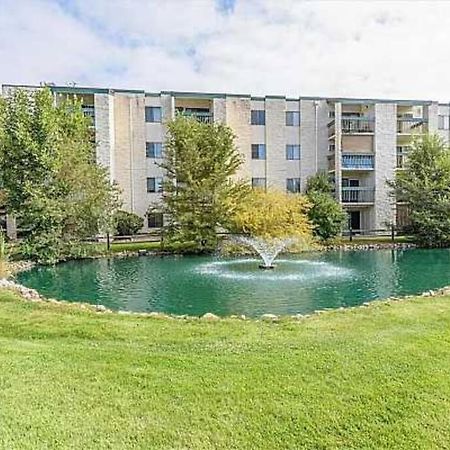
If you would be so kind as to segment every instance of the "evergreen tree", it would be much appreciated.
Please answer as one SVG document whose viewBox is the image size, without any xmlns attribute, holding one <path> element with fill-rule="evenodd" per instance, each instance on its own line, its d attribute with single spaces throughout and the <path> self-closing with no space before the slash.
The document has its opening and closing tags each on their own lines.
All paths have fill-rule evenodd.
<svg viewBox="0 0 450 450">
<path fill-rule="evenodd" d="M 242 162 L 241 156 L 234 144 L 234 136 L 230 128 L 222 124 L 208 124 L 180 115 L 168 124 L 168 134 L 164 149 L 164 158 L 160 166 L 166 173 L 163 185 L 163 205 L 152 205 L 151 210 L 160 209 L 169 220 L 165 227 L 165 234 L 169 240 L 193 243 L 198 250 L 209 250 L 215 248 L 217 241 L 217 230 L 228 229 L 237 208 L 249 189 L 245 183 L 236 180 L 236 174 Z"/>
</svg>

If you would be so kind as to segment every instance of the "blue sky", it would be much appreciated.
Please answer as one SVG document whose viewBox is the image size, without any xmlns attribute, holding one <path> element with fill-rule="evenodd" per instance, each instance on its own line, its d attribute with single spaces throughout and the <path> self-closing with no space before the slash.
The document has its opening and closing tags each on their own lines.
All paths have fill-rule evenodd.
<svg viewBox="0 0 450 450">
<path fill-rule="evenodd" d="M 450 98 L 449 80 L 450 1 L 371 1 L 224 0 L 0 0 L 0 83 L 22 83 L 33 84 L 45 81 L 64 85 L 74 82 L 80 85 L 135 88 L 151 91 L 174 90 L 250 93 L 255 95 L 274 94 L 294 96 L 307 95 L 436 99 L 447 102 Z"/>
</svg>

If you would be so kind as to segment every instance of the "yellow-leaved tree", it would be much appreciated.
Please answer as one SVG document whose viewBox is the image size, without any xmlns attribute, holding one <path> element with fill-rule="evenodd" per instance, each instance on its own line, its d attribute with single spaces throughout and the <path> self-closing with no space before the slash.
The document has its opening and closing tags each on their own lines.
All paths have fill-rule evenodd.
<svg viewBox="0 0 450 450">
<path fill-rule="evenodd" d="M 254 189 L 249 193 L 236 212 L 233 220 L 235 233 L 247 234 L 251 236 L 263 238 L 267 240 L 285 238 L 292 238 L 293 243 L 297 243 L 296 248 L 310 246 L 313 242 L 313 227 L 308 218 L 308 212 L 311 206 L 306 197 L 299 194 L 286 193 L 279 190 L 273 189 L 266 191 L 259 189 Z"/>
</svg>

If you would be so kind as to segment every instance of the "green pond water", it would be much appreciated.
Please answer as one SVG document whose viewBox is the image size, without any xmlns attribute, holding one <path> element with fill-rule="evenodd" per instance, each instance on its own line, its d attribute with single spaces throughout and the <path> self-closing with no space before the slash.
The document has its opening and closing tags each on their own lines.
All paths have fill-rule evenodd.
<svg viewBox="0 0 450 450">
<path fill-rule="evenodd" d="M 272 272 L 258 269 L 259 260 L 250 258 L 222 259 L 211 257 L 140 257 L 124 259 L 106 259 L 75 261 L 60 264 L 54 267 L 38 267 L 19 275 L 19 282 L 36 289 L 46 296 L 53 298 L 101 304 L 116 310 L 145 311 L 156 311 L 177 314 L 201 315 L 208 311 L 221 316 L 235 314 L 255 316 L 265 313 L 284 314 L 307 313 L 318 309 L 357 305 L 370 300 L 392 296 L 420 293 L 427 290 L 450 285 L 450 251 L 446 249 L 418 250 L 391 250 L 313 253 L 291 256 L 282 256 L 276 261 L 277 267 Z"/>
</svg>

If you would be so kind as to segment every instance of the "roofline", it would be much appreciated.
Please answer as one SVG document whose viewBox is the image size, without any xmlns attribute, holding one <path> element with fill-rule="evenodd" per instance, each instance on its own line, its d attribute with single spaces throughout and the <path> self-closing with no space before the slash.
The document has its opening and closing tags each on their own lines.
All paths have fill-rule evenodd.
<svg viewBox="0 0 450 450">
<path fill-rule="evenodd" d="M 104 88 L 71 86 L 55 86 L 47 85 L 53 92 L 62 93 L 101 94 L 123 93 L 144 95 L 150 97 L 165 95 L 188 98 L 204 98 L 208 99 L 234 97 L 246 98 L 257 101 L 263 101 L 266 99 L 278 99 L 288 101 L 315 100 L 320 101 L 348 103 L 370 104 L 379 103 L 395 103 L 403 105 L 410 105 L 415 104 L 424 105 L 428 105 L 434 102 L 441 106 L 449 106 L 450 102 L 446 103 L 438 102 L 431 100 L 405 99 L 355 98 L 357 97 L 339 97 L 309 96 L 289 97 L 280 95 L 253 96 L 250 94 L 224 93 L 185 91 L 168 91 L 164 90 L 159 92 L 146 92 L 145 90 L 127 89 Z M 42 88 L 47 86 L 19 84 L 3 84 L 1 88 Z"/>
<path fill-rule="evenodd" d="M 121 93 L 139 94 L 143 94 L 146 92 L 143 90 L 121 89 L 105 88 L 88 87 L 74 86 L 70 86 L 36 85 L 14 84 L 3 84 L 1 88 L 24 88 L 33 89 L 48 88 L 52 91 L 58 93 L 68 93 L 91 94 L 107 94 L 116 92 Z"/>
</svg>

